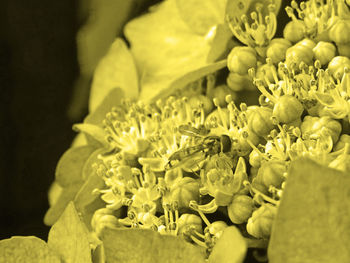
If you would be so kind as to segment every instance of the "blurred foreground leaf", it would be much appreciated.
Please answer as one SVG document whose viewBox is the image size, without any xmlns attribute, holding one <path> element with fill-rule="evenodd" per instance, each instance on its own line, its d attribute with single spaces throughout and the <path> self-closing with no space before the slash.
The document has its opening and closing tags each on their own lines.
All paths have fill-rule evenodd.
<svg viewBox="0 0 350 263">
<path fill-rule="evenodd" d="M 208 33 L 212 27 L 216 25 L 224 22 L 225 14 L 225 9 L 227 0 L 208 0 L 204 1 L 200 0 L 176 0 L 177 5 L 181 17 L 191 30 L 196 33 L 200 35 L 204 35 Z"/>
<path fill-rule="evenodd" d="M 61 261 L 58 255 L 52 250 L 48 246 L 46 242 L 36 237 L 32 236 L 23 237 L 21 236 L 14 236 L 9 239 L 5 239 L 0 241 L 0 262 L 7 263 L 16 263 L 20 262 L 33 263 L 60 263 Z"/>
<path fill-rule="evenodd" d="M 218 59 L 226 57 L 234 46 L 240 45 L 240 43 L 236 41 L 233 40 L 233 35 L 226 23 L 221 23 L 223 24 L 218 24 L 215 31 L 215 35 L 211 43 L 211 48 L 208 54 L 207 58 L 207 62 L 209 63 L 214 62 Z"/>
<path fill-rule="evenodd" d="M 167 235 L 161 235 L 153 230 L 131 229 L 117 229 L 103 228 L 101 236 L 105 249 L 106 261 L 110 263 L 154 263 L 158 262 L 175 263 L 204 263 L 205 251 L 185 241 L 181 238 Z"/>
<path fill-rule="evenodd" d="M 49 247 L 57 252 L 65 263 L 80 263 L 78 262 L 85 263 L 91 262 L 91 255 L 89 239 L 88 232 L 84 225 L 81 221 L 75 208 L 71 201 L 66 208 L 64 212 L 57 222 L 53 225 L 49 233 L 48 239 L 48 243 Z"/>
<path fill-rule="evenodd" d="M 247 245 L 245 240 L 238 229 L 238 228 L 231 226 L 225 229 L 222 235 L 214 247 L 209 257 L 208 263 L 224 263 L 228 262 L 233 263 L 242 263 L 246 255 Z"/>
<path fill-rule="evenodd" d="M 269 262 L 272 263 L 328 263 L 332 262 L 343 263 L 350 262 L 350 176 L 336 170 L 321 166 L 313 161 L 306 159 L 298 159 L 292 163 L 288 176 L 287 182 L 274 224 L 268 250 Z"/>
</svg>

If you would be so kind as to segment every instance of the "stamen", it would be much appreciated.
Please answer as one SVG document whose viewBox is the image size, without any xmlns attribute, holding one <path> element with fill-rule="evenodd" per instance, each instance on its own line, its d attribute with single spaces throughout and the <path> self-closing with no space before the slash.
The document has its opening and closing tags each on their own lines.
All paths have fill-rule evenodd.
<svg viewBox="0 0 350 263">
<path fill-rule="evenodd" d="M 279 202 L 280 201 L 277 201 L 264 194 L 252 186 L 250 182 L 246 180 L 243 183 L 244 186 L 246 187 L 252 192 L 256 195 L 260 196 L 266 201 L 277 206 L 278 206 Z"/>
</svg>

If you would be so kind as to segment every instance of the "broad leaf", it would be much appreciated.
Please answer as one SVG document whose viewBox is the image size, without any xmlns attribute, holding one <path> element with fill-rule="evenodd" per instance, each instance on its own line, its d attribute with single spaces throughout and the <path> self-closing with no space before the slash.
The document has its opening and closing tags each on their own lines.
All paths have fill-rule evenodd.
<svg viewBox="0 0 350 263">
<path fill-rule="evenodd" d="M 102 102 L 97 108 L 97 109 L 92 112 L 90 112 L 88 116 L 85 118 L 84 123 L 92 124 L 97 125 L 102 127 L 102 122 L 105 118 L 107 113 L 111 111 L 113 107 L 117 107 L 121 105 L 121 102 L 124 97 L 124 93 L 122 89 L 118 88 L 114 88 L 105 96 Z"/>
<path fill-rule="evenodd" d="M 155 101 L 158 99 L 162 98 L 166 98 L 172 94 L 176 92 L 176 91 L 186 87 L 189 84 L 204 77 L 221 69 L 225 67 L 226 67 L 227 62 L 226 60 L 223 60 L 204 66 L 194 71 L 192 71 L 178 78 L 172 82 L 168 88 L 164 90 L 156 96 L 154 96 L 152 100 Z"/>
<path fill-rule="evenodd" d="M 238 228 L 234 226 L 230 226 L 225 229 L 222 235 L 215 245 L 209 257 L 208 263 L 224 263 L 228 262 L 233 263 L 242 263 L 246 255 L 247 247 L 246 241 L 241 234 Z"/>
<path fill-rule="evenodd" d="M 136 263 L 140 262 L 145 263 L 163 262 L 172 263 L 205 263 L 205 251 L 189 243 L 178 237 L 163 235 L 151 230 L 133 229 L 115 229 L 103 228 L 101 236 L 105 249 L 106 261 L 110 263 Z"/>
<path fill-rule="evenodd" d="M 32 263 L 60 263 L 61 261 L 59 257 L 55 252 L 55 251 L 50 249 L 45 241 L 33 236 L 29 236 L 25 237 L 21 236 L 14 236 L 9 239 L 5 239 L 0 241 L 0 262 L 13 263 L 21 262 Z"/>
<path fill-rule="evenodd" d="M 272 234 L 268 250 L 269 263 L 278 263 L 282 262 L 287 263 L 327 263 L 331 262 L 344 263 L 350 262 L 350 179 L 349 175 L 336 170 L 321 166 L 313 161 L 306 159 L 298 159 L 292 163 L 289 171 L 285 189 L 272 230 Z"/>
<path fill-rule="evenodd" d="M 62 156 L 59 161 L 57 165 L 55 175 L 56 173 L 56 180 L 61 187 L 66 187 L 72 184 L 78 183 L 83 181 L 82 172 L 84 165 L 86 161 L 89 157 L 95 150 L 95 148 L 91 146 L 87 145 L 88 146 L 82 146 L 68 149 Z"/>
<path fill-rule="evenodd" d="M 75 208 L 71 201 L 60 218 L 52 227 L 49 233 L 48 239 L 48 243 L 49 247 L 57 252 L 61 257 L 65 263 L 76 263 L 80 262 L 85 263 L 91 262 L 91 253 L 88 232 L 84 225 L 81 221 Z"/>
<path fill-rule="evenodd" d="M 131 44 L 131 51 L 135 59 L 141 79 L 141 91 L 140 98 L 144 100 L 148 100 L 158 94 L 174 80 L 180 76 L 206 65 L 206 58 L 210 48 L 210 44 L 206 38 L 193 32 L 181 18 L 177 5 L 176 0 L 168 0 L 163 2 L 150 12 L 131 21 L 125 26 L 125 34 Z"/>
<path fill-rule="evenodd" d="M 101 148 L 99 148 L 93 152 L 88 158 L 84 164 L 82 171 L 82 176 L 84 181 L 85 181 L 92 175 L 90 174 L 95 174 L 95 170 L 93 167 L 93 166 L 96 162 L 98 164 L 102 162 L 98 157 L 101 154 L 105 152 L 105 149 Z"/>
<path fill-rule="evenodd" d="M 63 190 L 62 186 L 60 186 L 55 180 L 51 185 L 48 192 L 48 197 L 49 205 L 52 206 L 56 203 L 60 196 Z"/>
<path fill-rule="evenodd" d="M 88 144 L 87 138 L 86 138 L 85 134 L 81 133 L 80 133 L 76 135 L 72 142 L 70 146 L 71 148 L 76 147 L 83 146 Z"/>
<path fill-rule="evenodd" d="M 92 193 L 96 189 L 103 189 L 105 186 L 103 179 L 98 176 L 95 172 L 91 172 L 83 185 L 79 190 L 74 199 L 74 203 L 77 210 L 80 214 L 82 219 L 87 227 L 90 229 L 90 224 L 93 214 L 96 210 L 105 206 L 105 203 L 101 200 L 99 195 Z"/>
<path fill-rule="evenodd" d="M 91 154 L 95 151 L 94 147 L 87 145 L 86 146 L 82 146 L 71 148 L 65 152 L 59 161 L 56 170 L 56 183 L 61 187 L 59 195 L 55 196 L 55 202 L 49 209 L 45 215 L 44 222 L 46 225 L 50 225 L 54 224 L 63 212 L 69 202 L 73 200 L 75 196 L 84 183 L 83 172 L 83 168 L 85 163 L 88 159 Z"/>
<path fill-rule="evenodd" d="M 55 203 L 49 208 L 45 215 L 44 219 L 44 223 L 49 226 L 53 225 L 58 219 L 64 211 L 70 201 L 74 200 L 75 197 L 79 190 L 82 186 L 84 182 L 77 182 L 79 183 L 74 183 L 61 189 L 61 193 L 60 194 L 56 199 Z"/>
<path fill-rule="evenodd" d="M 139 93 L 138 76 L 133 57 L 125 43 L 122 39 L 118 38 L 112 43 L 107 54 L 100 61 L 95 71 L 91 89 L 89 106 L 90 112 L 93 112 L 103 100 L 108 93 L 114 88 L 119 87 L 124 91 L 126 98 L 137 99 Z"/>
<path fill-rule="evenodd" d="M 106 132 L 99 126 L 93 124 L 85 123 L 80 123 L 82 124 L 77 124 L 73 125 L 73 130 L 77 132 L 83 132 L 87 137 L 88 142 L 91 146 L 91 144 L 102 147 L 108 145 L 108 143 L 106 140 Z"/>
<path fill-rule="evenodd" d="M 225 9 L 227 0 L 208 0 L 204 1 L 200 0 L 176 0 L 177 5 L 181 17 L 189 27 L 192 31 L 200 35 L 206 35 L 210 31 L 212 27 L 224 22 L 225 18 Z"/>
</svg>

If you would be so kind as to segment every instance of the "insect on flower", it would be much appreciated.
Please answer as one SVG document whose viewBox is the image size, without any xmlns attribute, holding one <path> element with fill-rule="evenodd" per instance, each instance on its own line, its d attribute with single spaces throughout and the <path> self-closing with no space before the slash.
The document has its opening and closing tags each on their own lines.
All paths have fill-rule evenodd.
<svg viewBox="0 0 350 263">
<path fill-rule="evenodd" d="M 232 144 L 230 137 L 226 135 L 216 136 L 218 135 L 207 135 L 211 132 L 204 127 L 196 128 L 189 125 L 180 125 L 178 131 L 183 135 L 188 136 L 195 139 L 195 145 L 186 147 L 178 150 L 169 156 L 168 162 L 165 166 L 165 170 L 174 169 L 172 168 L 196 165 L 198 166 L 198 163 L 204 160 L 209 156 L 212 156 L 221 152 L 226 153 L 230 152 Z M 191 165 L 187 164 L 191 163 Z"/>
</svg>

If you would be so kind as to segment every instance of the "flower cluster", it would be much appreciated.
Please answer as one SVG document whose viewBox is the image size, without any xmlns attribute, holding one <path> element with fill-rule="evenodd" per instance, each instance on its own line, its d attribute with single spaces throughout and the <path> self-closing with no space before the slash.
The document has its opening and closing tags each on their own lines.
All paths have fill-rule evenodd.
<svg viewBox="0 0 350 263">
<path fill-rule="evenodd" d="M 343 0 L 311 0 L 299 5 L 294 0 L 286 10 L 292 21 L 284 28 L 284 38 L 273 38 L 276 30 L 276 18 L 273 5 L 269 5 L 266 12 L 261 4 L 256 4 L 256 11 L 239 19 L 229 19 L 229 24 L 234 36 L 247 46 L 234 47 L 227 58 L 228 75 L 225 83 L 216 83 L 215 76 L 211 75 L 195 84 L 200 86 L 201 94 L 190 99 L 171 97 L 150 105 L 128 102 L 107 114 L 104 124 L 110 149 L 99 156 L 101 162 L 95 165 L 96 172 L 105 182 L 106 188 L 97 190 L 107 207 L 96 211 L 91 223 L 98 234 L 102 226 L 148 228 L 164 234 L 183 235 L 188 241 L 207 248 L 209 253 L 228 224 L 242 225 L 247 231 L 243 233 L 247 238 L 268 239 L 273 221 L 287 179 L 290 162 L 301 156 L 306 156 L 320 163 L 346 172 L 350 171 L 349 145 L 350 109 L 350 61 L 349 56 L 350 12 Z M 235 92 L 246 88 L 260 90 L 259 105 L 236 104 L 234 96 Z M 206 214 L 222 213 L 227 220 L 211 222 Z M 211 103 L 210 96 L 215 97 Z"/>
</svg>

